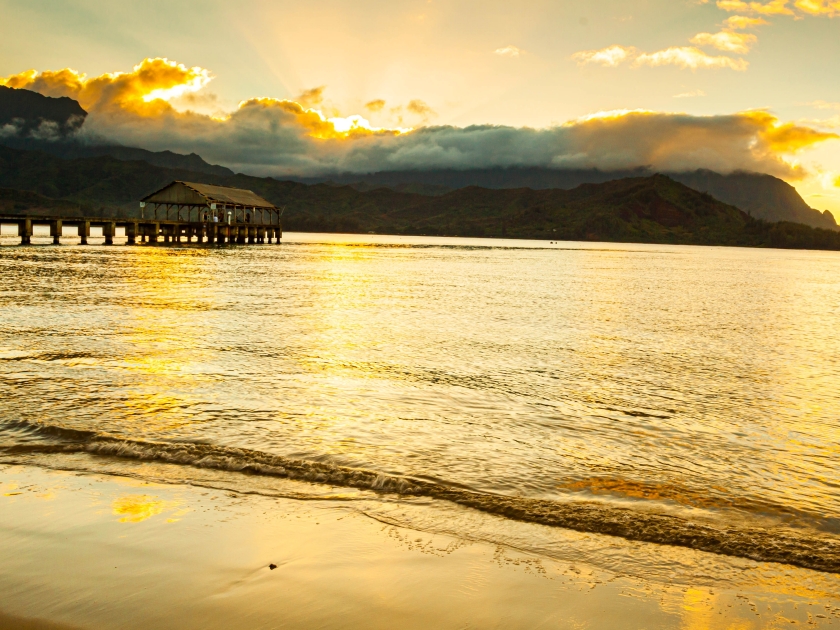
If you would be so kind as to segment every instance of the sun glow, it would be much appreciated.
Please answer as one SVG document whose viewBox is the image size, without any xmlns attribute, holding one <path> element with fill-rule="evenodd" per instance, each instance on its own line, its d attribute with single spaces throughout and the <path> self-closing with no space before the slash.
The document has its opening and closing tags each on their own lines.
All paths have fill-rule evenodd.
<svg viewBox="0 0 840 630">
<path fill-rule="evenodd" d="M 159 88 L 155 89 L 143 96 L 143 101 L 148 102 L 158 99 L 168 101 L 200 90 L 208 84 L 211 80 L 208 71 L 197 67 L 189 70 L 193 74 L 193 78 L 186 83 L 167 88 Z"/>
</svg>

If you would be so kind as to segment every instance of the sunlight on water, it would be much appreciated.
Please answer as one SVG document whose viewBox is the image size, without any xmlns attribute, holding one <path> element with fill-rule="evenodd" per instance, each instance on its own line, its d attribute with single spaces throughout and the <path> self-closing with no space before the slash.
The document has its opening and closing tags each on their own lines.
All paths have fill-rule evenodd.
<svg viewBox="0 0 840 630">
<path fill-rule="evenodd" d="M 3 445 L 38 444 L 65 438 L 29 429 L 56 427 L 131 440 L 248 450 L 212 459 L 273 456 L 365 470 L 377 475 L 507 496 L 551 501 L 594 500 L 610 506 L 731 524 L 787 526 L 816 535 L 840 535 L 840 423 L 840 254 L 821 252 L 400 237 L 293 235 L 285 245 L 240 248 L 0 247 L 0 403 Z"/>
</svg>

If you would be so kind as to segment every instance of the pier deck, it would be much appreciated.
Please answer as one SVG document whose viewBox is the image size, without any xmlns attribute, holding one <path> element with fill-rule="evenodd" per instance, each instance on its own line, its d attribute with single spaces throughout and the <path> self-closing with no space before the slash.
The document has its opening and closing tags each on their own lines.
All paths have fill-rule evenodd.
<svg viewBox="0 0 840 630">
<path fill-rule="evenodd" d="M 48 225 L 54 244 L 59 244 L 64 226 L 76 226 L 82 244 L 87 244 L 91 227 L 101 227 L 105 245 L 113 245 L 117 227 L 124 227 L 128 245 L 143 243 L 169 243 L 250 244 L 279 243 L 282 237 L 282 227 L 277 216 L 274 223 L 190 221 L 125 218 L 69 217 L 13 214 L 0 214 L 0 224 L 17 224 L 22 246 L 30 244 L 34 227 L 38 225 Z"/>
</svg>

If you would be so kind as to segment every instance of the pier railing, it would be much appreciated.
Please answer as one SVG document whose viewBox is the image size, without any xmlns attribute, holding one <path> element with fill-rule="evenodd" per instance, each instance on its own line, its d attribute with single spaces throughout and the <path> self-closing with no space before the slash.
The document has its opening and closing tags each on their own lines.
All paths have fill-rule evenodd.
<svg viewBox="0 0 840 630">
<path fill-rule="evenodd" d="M 113 245 L 117 227 L 124 227 L 127 244 L 132 245 L 139 243 L 172 243 L 191 242 L 214 244 L 259 244 L 275 242 L 279 244 L 282 237 L 282 226 L 277 223 L 195 221 L 102 217 L 70 217 L 16 214 L 0 214 L 0 224 L 16 224 L 22 245 L 30 244 L 34 227 L 38 225 L 49 225 L 54 244 L 59 244 L 64 226 L 76 226 L 82 244 L 87 244 L 91 227 L 101 227 L 105 245 Z"/>
</svg>

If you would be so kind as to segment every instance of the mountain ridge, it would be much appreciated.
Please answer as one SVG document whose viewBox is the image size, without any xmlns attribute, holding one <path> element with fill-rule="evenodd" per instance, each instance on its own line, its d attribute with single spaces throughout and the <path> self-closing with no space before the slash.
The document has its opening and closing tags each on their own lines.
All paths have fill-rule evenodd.
<svg viewBox="0 0 840 630">
<path fill-rule="evenodd" d="M 38 151 L 67 160 L 108 157 L 127 162 L 143 161 L 155 167 L 200 173 L 220 178 L 235 177 L 235 172 L 223 166 L 210 164 L 197 154 L 184 155 L 168 151 L 158 152 L 95 141 L 79 135 L 87 114 L 77 101 L 66 97 L 52 98 L 33 91 L 0 86 L 0 145 L 21 150 Z M 369 192 L 383 187 L 399 193 L 429 195 L 443 195 L 455 189 L 472 186 L 495 189 L 523 188 L 568 190 L 585 183 L 601 183 L 624 178 L 654 175 L 650 169 L 642 168 L 614 171 L 601 171 L 597 169 L 553 169 L 538 167 L 510 167 L 506 168 L 461 170 L 391 171 L 366 174 L 338 174 L 316 178 L 289 178 L 300 183 L 351 187 L 361 192 Z M 773 176 L 755 173 L 735 173 L 724 175 L 706 170 L 667 173 L 670 177 L 702 192 L 708 192 L 722 201 L 736 206 L 758 218 L 773 221 L 792 221 L 828 229 L 839 230 L 833 215 L 810 208 L 792 186 Z"/>
<path fill-rule="evenodd" d="M 766 222 L 663 175 L 622 179 L 598 184 L 584 184 L 573 189 L 488 189 L 468 186 L 439 196 L 399 193 L 382 187 L 363 193 L 348 186 L 312 185 L 239 174 L 228 177 L 153 166 L 143 161 L 125 162 L 109 156 L 64 160 L 46 154 L 0 147 L 0 187 L 7 189 L 0 194 L 3 208 L 22 214 L 30 207 L 44 215 L 52 203 L 78 205 L 64 209 L 89 216 L 139 216 L 138 199 L 175 179 L 250 189 L 285 210 L 284 228 L 291 231 L 377 233 L 541 239 L 829 249 L 840 250 L 840 232 L 788 222 Z"/>
<path fill-rule="evenodd" d="M 303 183 L 327 183 L 331 185 L 349 185 L 363 192 L 383 187 L 398 191 L 409 191 L 432 196 L 469 186 L 476 186 L 493 189 L 530 188 L 535 190 L 558 189 L 568 190 L 587 183 L 599 183 L 632 177 L 652 176 L 656 172 L 647 168 L 608 171 L 593 169 L 552 169 L 540 167 L 510 167 L 502 168 L 459 170 L 386 171 L 364 174 L 333 174 L 315 178 L 293 178 Z M 758 218 L 773 221 L 793 221 L 827 229 L 840 229 L 832 213 L 811 208 L 791 185 L 772 175 L 740 171 L 724 175 L 707 169 L 683 172 L 663 171 L 669 177 L 701 192 L 707 192 L 725 202 L 736 206 Z"/>
</svg>

